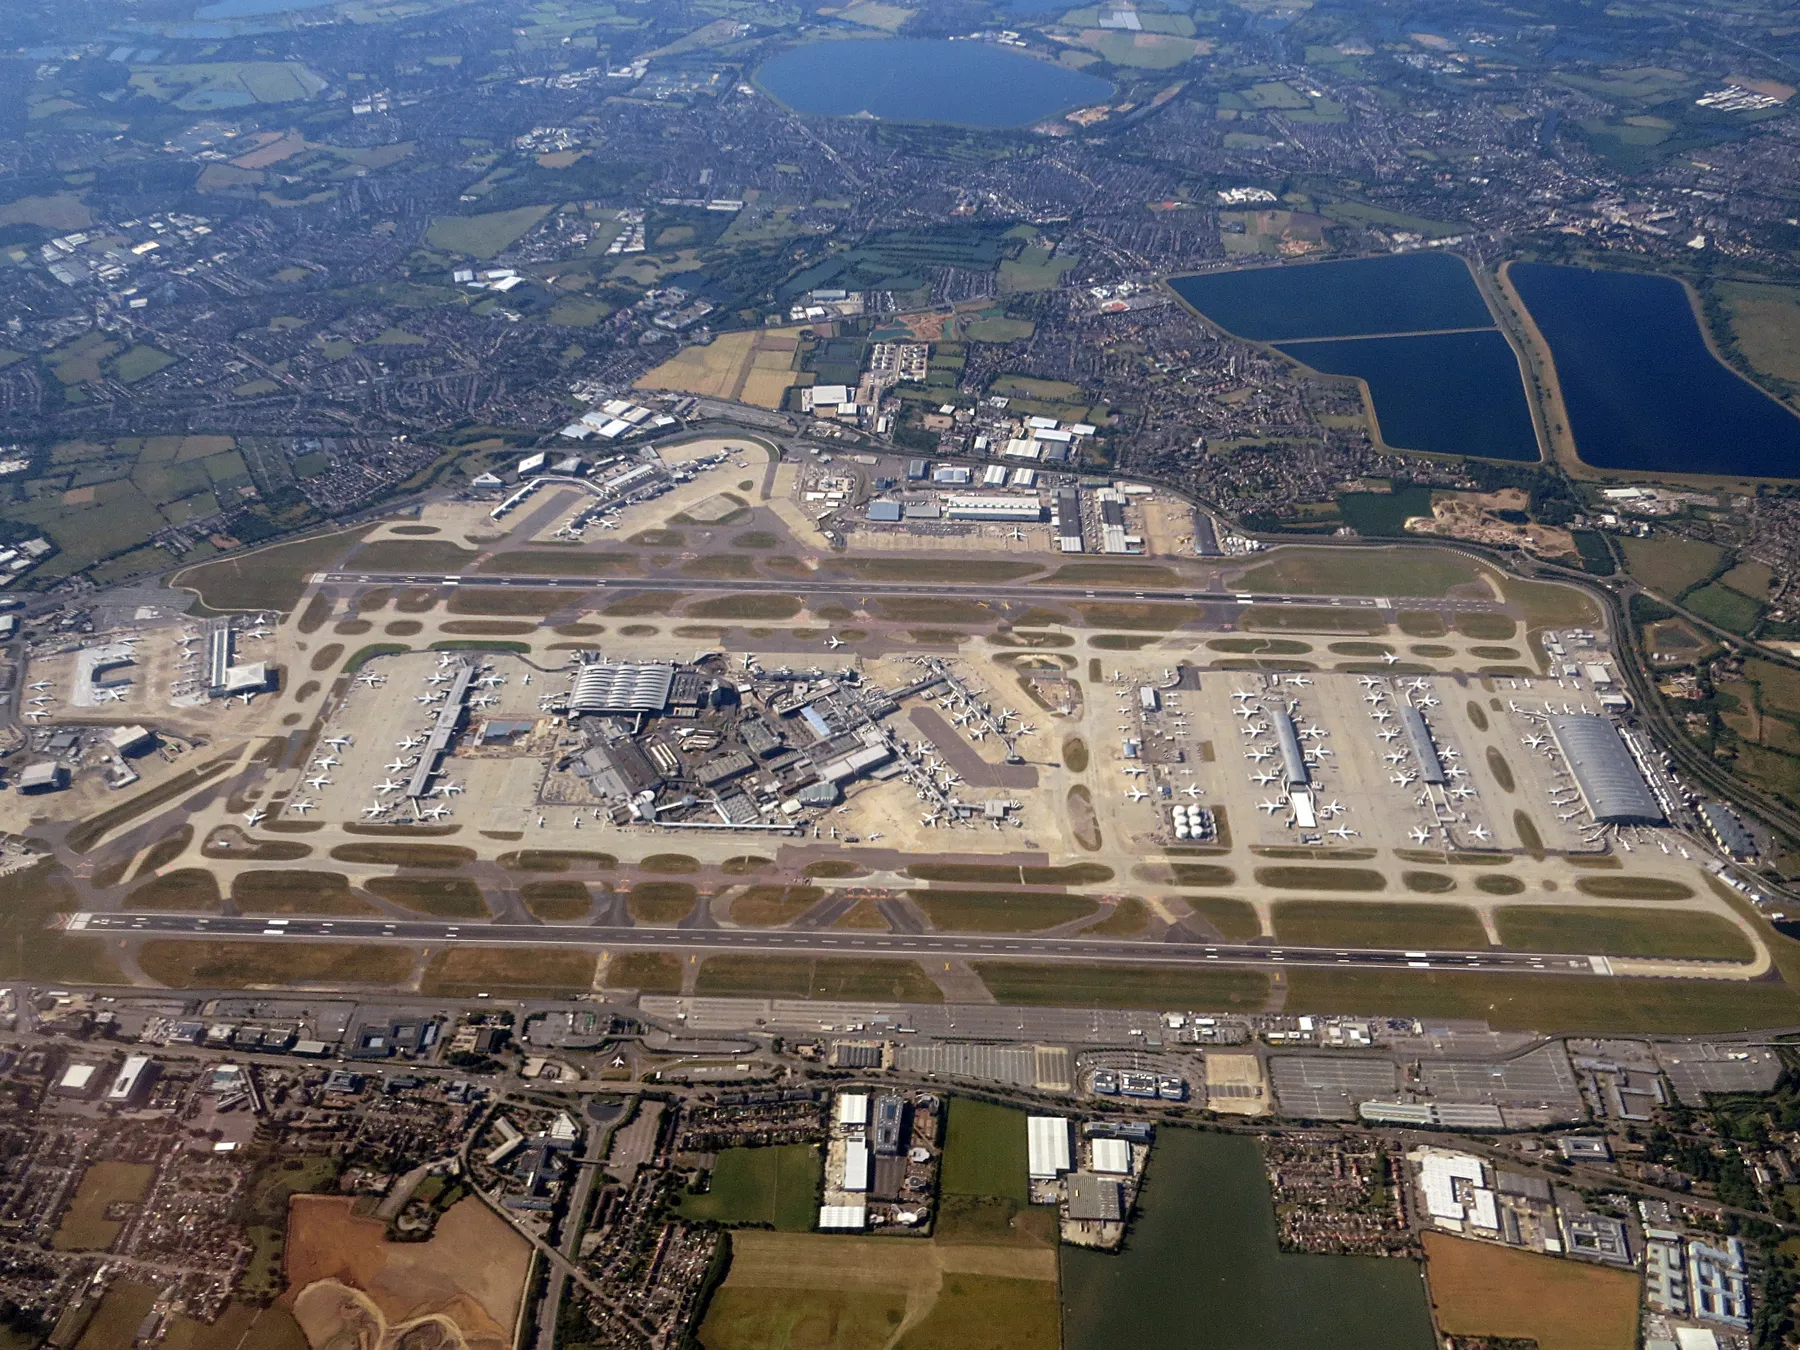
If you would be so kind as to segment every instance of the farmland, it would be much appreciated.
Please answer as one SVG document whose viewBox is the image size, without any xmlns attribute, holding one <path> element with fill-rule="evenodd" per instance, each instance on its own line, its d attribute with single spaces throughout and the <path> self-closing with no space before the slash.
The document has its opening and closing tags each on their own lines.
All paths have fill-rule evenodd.
<svg viewBox="0 0 1800 1350">
<path fill-rule="evenodd" d="M 1634 1274 L 1586 1262 L 1570 1261 L 1429 1232 L 1424 1236 L 1429 1290 L 1440 1328 L 1449 1335 L 1531 1339 L 1543 1350 L 1631 1350 L 1637 1343 L 1638 1280 Z"/>
</svg>

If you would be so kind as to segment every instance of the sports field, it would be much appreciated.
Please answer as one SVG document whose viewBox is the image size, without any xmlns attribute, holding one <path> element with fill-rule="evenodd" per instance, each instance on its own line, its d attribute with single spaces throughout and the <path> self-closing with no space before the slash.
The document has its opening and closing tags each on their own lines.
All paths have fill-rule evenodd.
<svg viewBox="0 0 1800 1350">
<path fill-rule="evenodd" d="M 108 1207 L 136 1202 L 141 1199 L 154 1174 L 154 1168 L 147 1164 L 107 1161 L 91 1164 L 83 1174 L 75 1194 L 52 1239 L 52 1246 L 59 1251 L 106 1251 L 124 1227 L 124 1220 L 107 1218 Z"/>
<path fill-rule="evenodd" d="M 680 1198 L 679 1211 L 683 1218 L 731 1224 L 767 1224 L 782 1232 L 808 1232 L 813 1226 L 823 1170 L 819 1151 L 815 1145 L 800 1144 L 775 1147 L 733 1148 L 719 1154 L 705 1194 L 684 1193 Z"/>
<path fill-rule="evenodd" d="M 1481 1336 L 1535 1341 L 1540 1350 L 1633 1350 L 1637 1343 L 1638 1278 L 1635 1273 L 1428 1232 L 1424 1236 L 1429 1290 L 1440 1330 L 1454 1336 Z"/>
</svg>

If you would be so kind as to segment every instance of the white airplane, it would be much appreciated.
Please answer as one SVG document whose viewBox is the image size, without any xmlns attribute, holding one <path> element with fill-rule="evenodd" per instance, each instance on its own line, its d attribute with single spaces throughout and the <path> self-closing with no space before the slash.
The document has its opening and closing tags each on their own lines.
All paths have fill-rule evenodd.
<svg viewBox="0 0 1800 1350">
<path fill-rule="evenodd" d="M 1260 695 L 1258 691 L 1243 690 L 1239 689 L 1232 692 L 1232 698 L 1240 700 L 1246 700 L 1258 698 Z"/>
<path fill-rule="evenodd" d="M 1562 822 L 1568 822 L 1581 813 L 1577 811 L 1558 815 L 1557 819 Z"/>
<path fill-rule="evenodd" d="M 1127 766 L 1122 770 L 1126 774 L 1133 777 L 1140 777 L 1146 774 L 1147 770 L 1141 767 L 1131 766 Z"/>
<path fill-rule="evenodd" d="M 1335 800 L 1320 809 L 1321 814 L 1328 816 L 1335 816 L 1341 814 L 1347 809 L 1341 802 Z"/>
<path fill-rule="evenodd" d="M 1403 787 L 1408 786 L 1417 778 L 1415 774 L 1397 773 L 1391 777 L 1391 781 L 1396 784 Z"/>
<path fill-rule="evenodd" d="M 834 635 L 827 637 L 824 641 L 826 646 L 830 649 L 834 650 L 844 645 L 843 641 Z"/>
<path fill-rule="evenodd" d="M 1024 541 L 1026 537 L 1023 531 L 1015 526 L 1006 537 L 1015 542 L 1019 542 Z"/>
<path fill-rule="evenodd" d="M 119 702 L 124 700 L 126 694 L 122 689 L 106 688 L 99 691 L 102 698 L 109 702 Z"/>
<path fill-rule="evenodd" d="M 38 720 L 48 716 L 48 713 L 40 709 L 32 709 L 23 712 L 21 716 L 28 719 Z"/>
<path fill-rule="evenodd" d="M 1477 795 L 1476 791 L 1472 786 L 1462 785 L 1450 791 L 1449 795 L 1461 799 L 1466 799 Z"/>
<path fill-rule="evenodd" d="M 319 790 L 333 781 L 330 777 L 324 774 L 320 774 L 304 780 L 307 786 L 314 790 Z"/>
<path fill-rule="evenodd" d="M 1389 665 L 1397 663 L 1400 658 L 1394 653 L 1390 651 L 1383 654 L 1382 660 Z"/>
<path fill-rule="evenodd" d="M 346 734 L 325 739 L 322 743 L 330 747 L 334 750 L 344 748 L 352 743 L 352 738 Z"/>
<path fill-rule="evenodd" d="M 1308 677 L 1301 675 L 1291 675 L 1284 678 L 1288 684 L 1298 687 L 1305 687 L 1314 682 Z"/>
<path fill-rule="evenodd" d="M 1397 730 L 1387 729 L 1379 733 L 1379 739 L 1385 742 L 1391 741 L 1398 738 L 1400 734 Z"/>
<path fill-rule="evenodd" d="M 296 802 L 290 803 L 287 809 L 293 812 L 303 813 L 311 810 L 315 808 L 316 804 L 312 799 L 308 798 Z"/>
<path fill-rule="evenodd" d="M 432 684 L 441 684 L 451 682 L 454 677 L 440 669 L 441 670 L 425 677 L 426 682 Z"/>
<path fill-rule="evenodd" d="M 266 817 L 267 813 L 259 808 L 254 808 L 243 813 L 243 817 L 248 825 L 255 826 Z"/>
<path fill-rule="evenodd" d="M 425 705 L 428 705 L 436 701 L 437 696 L 433 694 L 421 694 L 414 696 L 415 702 Z"/>
<path fill-rule="evenodd" d="M 1259 716 L 1260 710 L 1250 707 L 1241 705 L 1234 710 L 1234 715 L 1243 718 L 1251 718 Z"/>
<path fill-rule="evenodd" d="M 366 818 L 372 818 L 388 813 L 389 807 L 385 804 L 377 802 L 362 809 L 361 814 Z"/>
<path fill-rule="evenodd" d="M 1357 837 L 1359 832 L 1347 826 L 1339 826 L 1326 832 L 1338 838 L 1347 840 L 1354 837 Z"/>
<path fill-rule="evenodd" d="M 1431 837 L 1431 831 L 1422 827 L 1415 827 L 1410 833 L 1409 837 L 1418 843 L 1424 843 L 1429 841 Z"/>
<path fill-rule="evenodd" d="M 52 681 L 40 680 L 29 685 L 29 689 L 36 692 L 54 688 Z"/>
<path fill-rule="evenodd" d="M 1203 794 L 1203 790 L 1193 784 L 1189 784 L 1188 786 L 1180 790 L 1192 798 L 1196 799 Z"/>
<path fill-rule="evenodd" d="M 487 687 L 498 687 L 504 685 L 506 682 L 505 678 L 494 673 L 489 673 L 476 682 Z"/>
<path fill-rule="evenodd" d="M 416 748 L 424 743 L 424 738 L 410 734 L 395 743 L 397 748 L 404 751 Z"/>
<path fill-rule="evenodd" d="M 1140 789 L 1135 788 L 1124 795 L 1134 802 L 1142 800 L 1152 795 Z"/>
<path fill-rule="evenodd" d="M 1380 680 L 1375 677 L 1364 675 L 1359 677 L 1359 681 L 1362 686 L 1367 689 L 1372 689 L 1380 685 Z"/>
<path fill-rule="evenodd" d="M 1268 785 L 1278 781 L 1280 775 L 1272 772 L 1265 773 L 1251 776 L 1249 781 L 1261 785 Z"/>
<path fill-rule="evenodd" d="M 327 770 L 342 762 L 334 756 L 328 755 L 321 757 L 316 757 L 313 763 L 313 767 L 322 770 Z"/>
<path fill-rule="evenodd" d="M 245 635 L 250 638 L 261 638 L 267 636 L 272 630 L 263 626 L 259 625 L 248 630 Z"/>
<path fill-rule="evenodd" d="M 382 767 L 389 773 L 399 772 L 413 766 L 416 762 L 416 757 L 409 759 L 403 759 L 398 757 L 393 761 L 389 762 Z"/>
<path fill-rule="evenodd" d="M 1258 804 L 1258 809 L 1262 810 L 1272 815 L 1276 812 L 1282 809 L 1283 802 L 1266 800 Z"/>
<path fill-rule="evenodd" d="M 420 817 L 437 820 L 451 814 L 450 809 L 440 805 L 420 812 Z"/>
<path fill-rule="evenodd" d="M 482 695 L 471 700 L 471 706 L 482 708 L 490 707 L 496 705 L 499 701 L 497 697 L 486 695 Z"/>
<path fill-rule="evenodd" d="M 50 697 L 41 695 L 32 697 L 28 702 L 32 706 L 43 706 L 53 701 Z"/>
<path fill-rule="evenodd" d="M 1256 763 L 1273 757 L 1273 751 L 1258 747 L 1246 751 L 1245 755 L 1246 759 Z"/>
<path fill-rule="evenodd" d="M 253 691 L 248 691 L 235 696 L 241 703 L 247 706 L 253 701 L 255 694 Z"/>
<path fill-rule="evenodd" d="M 1398 763 L 1404 761 L 1406 757 L 1406 751 L 1387 752 L 1383 757 L 1386 762 L 1393 763 Z"/>
<path fill-rule="evenodd" d="M 1300 734 L 1308 738 L 1317 738 L 1322 737 L 1328 734 L 1325 728 L 1316 725 L 1312 725 L 1303 729 Z"/>
<path fill-rule="evenodd" d="M 385 682 L 384 677 L 371 672 L 359 676 L 358 683 L 366 687 L 377 687 Z"/>
<path fill-rule="evenodd" d="M 1484 827 L 1476 826 L 1469 830 L 1469 836 L 1479 842 L 1484 842 L 1491 838 L 1491 832 Z"/>
<path fill-rule="evenodd" d="M 1522 744 L 1529 748 L 1536 749 L 1542 748 L 1547 742 L 1547 738 L 1539 736 L 1528 736 L 1523 739 Z"/>
<path fill-rule="evenodd" d="M 981 727 L 975 727 L 968 733 L 972 740 L 979 741 L 984 738 L 987 733 L 986 729 Z"/>
<path fill-rule="evenodd" d="M 1418 691 L 1424 691 L 1429 689 L 1429 683 L 1423 676 L 1406 683 L 1402 686 Z"/>
<path fill-rule="evenodd" d="M 1385 693 L 1381 691 L 1377 691 L 1364 696 L 1366 702 L 1372 705 L 1377 705 L 1385 701 L 1386 697 Z"/>
<path fill-rule="evenodd" d="M 385 780 L 373 786 L 373 790 L 381 794 L 403 790 L 405 785 L 391 780 Z"/>
</svg>

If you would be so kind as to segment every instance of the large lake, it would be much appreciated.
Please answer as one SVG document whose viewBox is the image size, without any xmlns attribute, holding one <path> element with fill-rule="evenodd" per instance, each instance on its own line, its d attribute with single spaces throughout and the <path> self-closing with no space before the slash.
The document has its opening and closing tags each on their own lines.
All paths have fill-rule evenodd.
<svg viewBox="0 0 1800 1350">
<path fill-rule="evenodd" d="M 1110 82 L 987 42 L 895 39 L 847 39 L 804 44 L 780 53 L 756 70 L 754 80 L 777 100 L 802 113 L 838 116 L 866 114 L 889 120 L 943 123 L 991 129 L 1027 126 L 1065 109 L 1101 102 L 1114 93 Z"/>
<path fill-rule="evenodd" d="M 1421 252 L 1384 257 L 1256 268 L 1171 279 L 1174 290 L 1219 327 L 1243 337 L 1267 343 L 1321 372 L 1364 379 L 1384 442 L 1399 449 L 1525 461 L 1537 461 L 1540 452 L 1516 354 L 1498 328 L 1467 266 L 1454 255 Z"/>
<path fill-rule="evenodd" d="M 195 13 L 198 19 L 230 19 L 260 16 L 321 7 L 335 2 L 335 0 L 217 0 L 213 3 L 204 5 Z"/>
<path fill-rule="evenodd" d="M 1800 478 L 1800 418 L 1720 362 L 1707 346 L 1682 285 L 1673 279 L 1638 273 L 1603 271 L 1548 264 L 1518 263 L 1507 273 L 1550 347 L 1579 457 L 1597 468 Z"/>
<path fill-rule="evenodd" d="M 1252 1138 L 1169 1128 L 1158 1135 L 1140 1210 L 1123 1255 L 1110 1256 L 1065 1246 L 1061 1258 L 1065 1350 L 1435 1350 L 1421 1267 L 1410 1260 L 1289 1254 L 1278 1251 L 1272 1204 L 1257 1145 Z"/>
</svg>

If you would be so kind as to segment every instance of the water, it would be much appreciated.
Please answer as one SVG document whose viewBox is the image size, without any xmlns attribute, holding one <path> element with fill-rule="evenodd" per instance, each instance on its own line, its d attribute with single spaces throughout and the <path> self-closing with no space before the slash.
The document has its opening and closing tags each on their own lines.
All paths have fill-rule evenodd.
<svg viewBox="0 0 1800 1350">
<path fill-rule="evenodd" d="M 1597 468 L 1800 478 L 1800 417 L 1725 366 L 1709 350 L 1682 287 L 1673 279 L 1642 274 L 1520 262 L 1508 274 L 1551 349 L 1580 459 Z"/>
<path fill-rule="evenodd" d="M 1408 1260 L 1284 1254 L 1277 1249 L 1274 1215 L 1257 1145 L 1251 1138 L 1162 1129 L 1150 1163 L 1149 1183 L 1125 1253 L 1116 1257 L 1065 1247 L 1061 1261 L 1065 1350 L 1408 1350 L 1435 1350 L 1420 1266 Z"/>
<path fill-rule="evenodd" d="M 1419 252 L 1392 256 L 1299 265 L 1262 267 L 1172 279 L 1170 284 L 1182 298 L 1228 332 L 1264 342 L 1493 326 L 1493 319 L 1464 262 L 1449 254 Z"/>
<path fill-rule="evenodd" d="M 196 19 L 229 19 L 253 17 L 321 7 L 336 2 L 336 0 L 217 0 L 201 7 L 196 13 Z"/>
<path fill-rule="evenodd" d="M 889 120 L 944 123 L 990 129 L 1029 126 L 1057 112 L 1110 99 L 1114 86 L 1102 79 L 1055 65 L 994 44 L 972 41 L 885 39 L 850 39 L 802 44 L 778 55 L 756 70 L 755 79 L 772 96 L 801 113 L 838 116 L 866 114 Z"/>
<path fill-rule="evenodd" d="M 1497 329 L 1459 333 L 1284 343 L 1278 349 L 1320 372 L 1359 377 L 1366 381 L 1384 442 L 1399 449 L 1534 462 L 1541 456 L 1520 370 L 1513 348 Z"/>
</svg>

